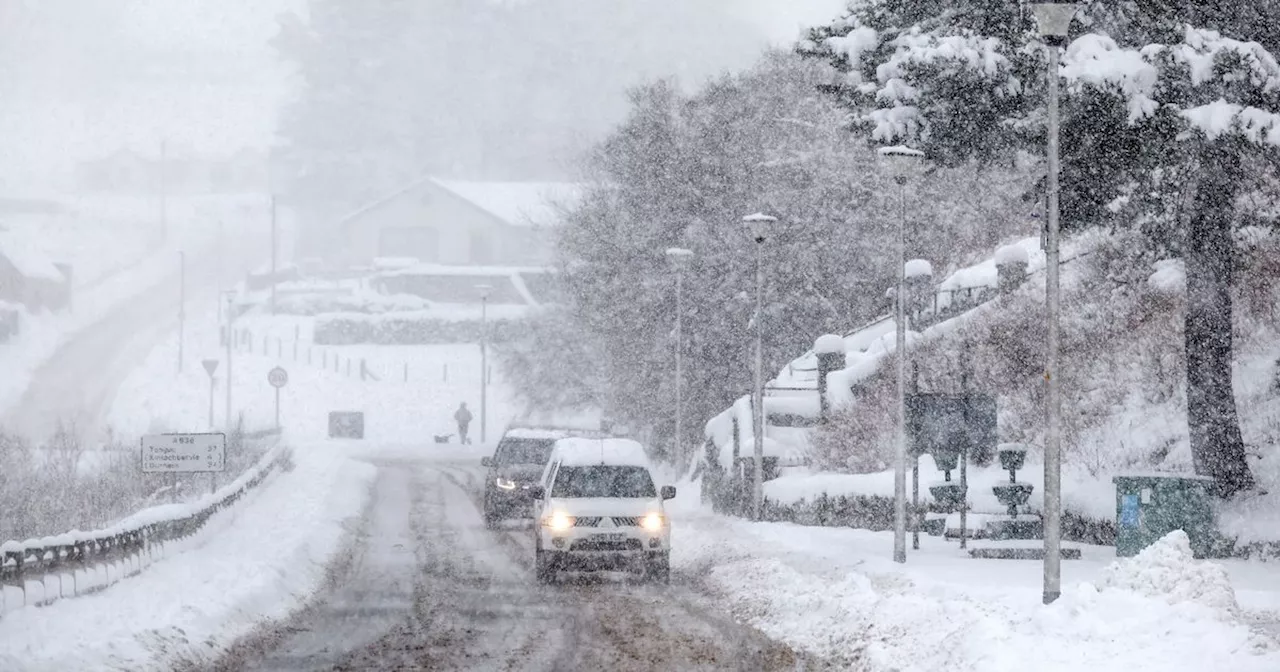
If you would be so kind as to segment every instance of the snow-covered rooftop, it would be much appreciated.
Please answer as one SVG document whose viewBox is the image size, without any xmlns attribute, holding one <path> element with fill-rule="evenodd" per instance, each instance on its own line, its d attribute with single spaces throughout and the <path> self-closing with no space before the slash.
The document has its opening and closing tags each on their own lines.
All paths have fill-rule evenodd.
<svg viewBox="0 0 1280 672">
<path fill-rule="evenodd" d="M 49 257 L 32 241 L 11 231 L 0 229 L 0 256 L 8 260 L 20 274 L 28 278 L 32 278 L 57 281 L 62 281 L 66 279 L 63 274 Z"/>
<path fill-rule="evenodd" d="M 583 188 L 581 184 L 544 182 L 475 182 L 432 179 L 433 184 L 469 202 L 512 226 L 548 226 L 556 224 L 559 218 L 557 207 L 574 205 L 582 196 Z"/>
<path fill-rule="evenodd" d="M 583 196 L 586 186 L 576 183 L 544 182 L 497 182 L 445 180 L 430 176 L 424 176 L 342 217 L 341 223 L 350 222 L 404 195 L 428 185 L 436 187 L 511 226 L 553 226 L 559 222 L 558 207 L 575 205 Z"/>
</svg>

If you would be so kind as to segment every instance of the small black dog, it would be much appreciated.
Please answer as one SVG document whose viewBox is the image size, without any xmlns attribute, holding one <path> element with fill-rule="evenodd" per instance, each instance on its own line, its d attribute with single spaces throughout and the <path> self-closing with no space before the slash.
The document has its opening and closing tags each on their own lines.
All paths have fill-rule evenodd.
<svg viewBox="0 0 1280 672">
<path fill-rule="evenodd" d="M 453 435 L 451 433 L 446 435 L 434 435 L 434 442 L 438 444 L 447 444 Z"/>
</svg>

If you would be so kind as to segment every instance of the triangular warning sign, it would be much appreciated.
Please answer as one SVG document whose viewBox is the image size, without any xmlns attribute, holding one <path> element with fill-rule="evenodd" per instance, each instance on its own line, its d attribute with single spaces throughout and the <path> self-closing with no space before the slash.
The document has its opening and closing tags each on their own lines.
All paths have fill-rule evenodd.
<svg viewBox="0 0 1280 672">
<path fill-rule="evenodd" d="M 209 376 L 213 376 L 219 365 L 219 360 L 215 359 L 204 359 L 202 363 Z"/>
</svg>

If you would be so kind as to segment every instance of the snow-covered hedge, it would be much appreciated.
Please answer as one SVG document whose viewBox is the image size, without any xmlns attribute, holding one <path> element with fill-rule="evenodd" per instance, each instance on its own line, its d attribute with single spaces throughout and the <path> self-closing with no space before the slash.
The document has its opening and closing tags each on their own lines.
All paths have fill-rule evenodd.
<svg viewBox="0 0 1280 672">
<path fill-rule="evenodd" d="M 332 346 L 362 344 L 397 345 L 414 345 L 480 342 L 483 328 L 481 320 L 458 320 L 435 316 L 432 312 L 410 313 L 375 316 L 352 314 L 323 315 L 315 321 L 313 337 L 315 344 Z M 489 341 L 504 341 L 513 333 L 518 323 L 505 319 L 490 319 L 487 323 Z"/>
<path fill-rule="evenodd" d="M 277 296 L 276 313 L 288 315 L 313 316 L 329 313 L 352 313 L 376 315 L 396 312 L 419 311 L 426 310 L 430 304 L 420 297 L 405 294 L 387 295 L 364 291 L 352 293 L 312 292 L 294 294 L 286 293 Z"/>
</svg>

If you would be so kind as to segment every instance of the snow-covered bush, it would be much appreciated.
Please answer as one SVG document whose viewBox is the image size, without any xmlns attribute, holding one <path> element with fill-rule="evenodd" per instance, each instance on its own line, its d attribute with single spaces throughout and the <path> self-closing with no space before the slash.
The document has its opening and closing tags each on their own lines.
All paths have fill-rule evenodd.
<svg viewBox="0 0 1280 672">
<path fill-rule="evenodd" d="M 282 292 L 277 296 L 276 313 L 287 315 L 313 316 L 329 313 L 356 313 L 377 315 L 386 313 L 425 310 L 430 306 L 429 302 L 417 296 L 405 294 L 383 294 L 362 290 L 351 292 Z"/>
<path fill-rule="evenodd" d="M 375 315 L 345 313 L 324 315 L 316 319 L 312 336 L 316 345 L 346 345 L 361 344 L 412 345 L 480 342 L 484 328 L 480 319 L 454 319 L 436 316 L 430 312 L 422 313 L 407 312 L 402 315 L 397 314 Z M 504 319 L 490 319 L 487 323 L 488 337 L 492 343 L 506 341 L 518 330 L 518 322 Z"/>
<path fill-rule="evenodd" d="M 1148 283 L 1158 257 L 1134 231 L 1090 237 L 1086 255 L 1063 266 L 1062 372 L 1065 458 L 1068 466 L 1103 475 L 1123 469 L 1192 469 L 1184 411 L 1186 387 L 1182 326 L 1185 297 Z M 918 365 L 921 391 L 959 392 L 967 372 L 970 388 L 998 395 L 1001 440 L 1042 445 L 1045 322 L 1042 284 L 1032 281 L 1017 292 L 992 301 L 956 319 L 930 330 L 910 349 L 908 375 Z M 880 360 L 878 373 L 860 383 L 852 405 L 835 413 L 831 424 L 819 430 L 815 458 L 822 469 L 858 472 L 886 469 L 892 456 L 895 427 L 895 365 L 892 356 Z M 1280 338 L 1270 315 L 1280 297 L 1280 273 L 1272 273 L 1280 247 L 1271 242 L 1243 256 L 1242 283 L 1236 294 L 1242 297 L 1237 315 L 1238 355 L 1275 358 L 1274 345 Z M 1238 400 L 1247 445 L 1271 446 L 1280 438 L 1280 417 L 1269 381 L 1242 376 Z"/>
<path fill-rule="evenodd" d="M 1164 599 L 1171 604 L 1192 602 L 1214 610 L 1225 616 L 1238 616 L 1239 608 L 1227 571 L 1219 564 L 1194 559 L 1188 535 L 1180 530 L 1175 530 L 1132 557 L 1116 561 L 1104 569 L 1096 585 L 1100 590 L 1113 589 L 1127 590 L 1146 596 Z"/>
<path fill-rule="evenodd" d="M 35 443 L 11 434 L 0 433 L 0 533 L 0 541 L 28 539 L 62 533 L 72 529 L 89 530 L 103 528 L 147 505 L 180 501 L 207 493 L 208 482 L 206 474 L 144 474 L 138 469 L 137 441 L 110 439 L 99 450 L 89 453 L 70 428 L 58 431 L 46 441 Z M 263 446 L 234 432 L 228 436 L 226 471 L 220 478 L 232 479 L 254 464 L 263 453 Z"/>
</svg>

